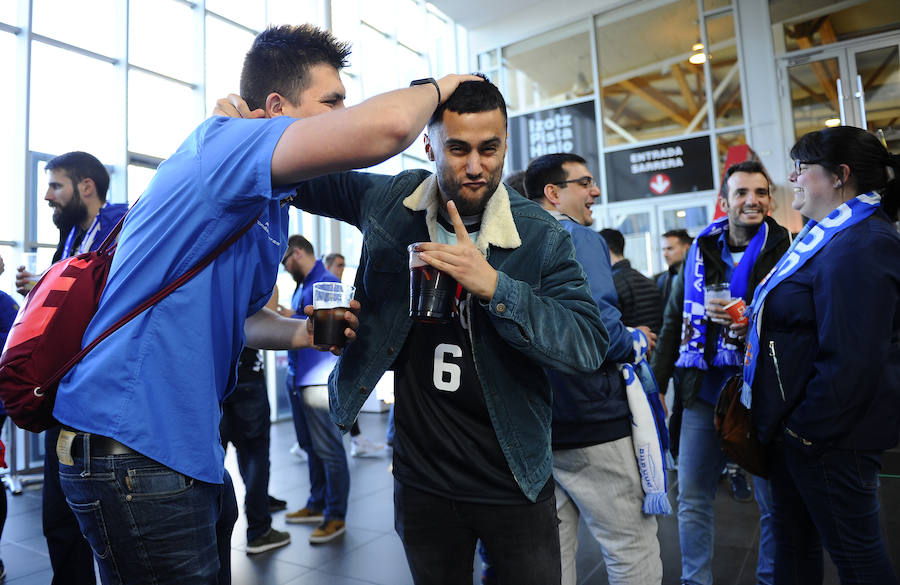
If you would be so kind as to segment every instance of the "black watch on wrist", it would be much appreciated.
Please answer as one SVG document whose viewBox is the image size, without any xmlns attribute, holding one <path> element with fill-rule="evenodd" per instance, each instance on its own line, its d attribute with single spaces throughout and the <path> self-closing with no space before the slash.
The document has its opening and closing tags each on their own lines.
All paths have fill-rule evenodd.
<svg viewBox="0 0 900 585">
<path fill-rule="evenodd" d="M 434 78 L 428 77 L 430 78 L 425 78 L 413 80 L 410 84 L 410 87 L 420 85 L 426 85 L 430 84 L 433 85 L 437 92 L 438 100 L 438 105 L 440 105 L 442 96 L 441 97 L 441 92 L 437 82 Z"/>
</svg>

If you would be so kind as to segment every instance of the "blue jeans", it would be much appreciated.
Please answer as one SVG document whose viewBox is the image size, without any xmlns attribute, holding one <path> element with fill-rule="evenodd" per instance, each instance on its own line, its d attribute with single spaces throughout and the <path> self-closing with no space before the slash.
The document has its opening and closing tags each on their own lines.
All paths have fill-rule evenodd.
<svg viewBox="0 0 900 585">
<path fill-rule="evenodd" d="M 714 513 L 713 504 L 718 487 L 718 482 L 727 460 L 715 432 L 713 406 L 699 399 L 684 409 L 682 419 L 678 473 L 678 525 L 682 562 L 681 581 L 693 585 L 709 585 L 713 584 L 712 565 L 714 534 Z M 766 480 L 754 476 L 754 493 L 760 512 L 760 539 L 757 570 L 758 584 L 771 585 L 774 581 L 773 573 L 775 552 L 772 519 L 770 489 Z"/>
<path fill-rule="evenodd" d="M 298 445 L 307 452 L 310 484 L 310 495 L 306 505 L 310 510 L 322 511 L 326 521 L 333 519 L 343 520 L 346 516 L 350 482 L 349 470 L 341 432 L 329 416 L 327 386 L 294 387 L 292 377 L 288 376 L 287 382 Z"/>
<path fill-rule="evenodd" d="M 395 529 L 401 539 L 414 581 L 417 585 L 471 585 L 476 542 L 480 539 L 490 558 L 490 565 L 500 583 L 514 583 L 518 585 L 553 585 L 561 583 L 561 567 L 555 496 L 550 497 L 540 502 L 514 505 L 485 505 L 454 501 L 394 481 Z"/>
<path fill-rule="evenodd" d="M 234 390 L 223 402 L 223 412 L 220 427 L 220 433 L 223 446 L 230 442 L 235 445 L 239 470 L 245 485 L 245 512 L 247 519 L 247 538 L 248 542 L 267 533 L 271 526 L 271 517 L 268 500 L 268 488 L 270 473 L 269 449 L 270 445 L 270 409 L 265 382 L 263 378 L 246 382 L 238 383 Z"/>
<path fill-rule="evenodd" d="M 61 427 L 57 425 L 46 430 L 44 434 L 45 450 L 42 491 L 42 529 L 47 542 L 48 552 L 53 573 L 51 585 L 94 585 L 96 581 L 92 549 L 81 533 L 78 522 L 68 506 L 60 484 L 56 446 Z"/>
<path fill-rule="evenodd" d="M 879 521 L 878 474 L 881 467 L 881 453 L 840 450 L 830 450 L 819 456 L 811 456 L 777 442 L 770 450 L 772 492 L 774 497 L 774 523 L 777 543 L 776 574 L 779 585 L 803 584 L 820 585 L 823 579 L 823 544 L 837 568 L 842 583 L 896 585 L 898 581 L 888 556 Z"/>
<path fill-rule="evenodd" d="M 230 584 L 230 537 L 238 512 L 231 480 L 226 470 L 224 484 L 211 484 L 192 479 L 138 454 L 86 457 L 90 435 L 79 433 L 84 438 L 85 450 L 73 454 L 73 465 L 59 464 L 59 475 L 62 489 L 83 533 L 93 549 L 104 585 L 132 584 Z"/>
</svg>

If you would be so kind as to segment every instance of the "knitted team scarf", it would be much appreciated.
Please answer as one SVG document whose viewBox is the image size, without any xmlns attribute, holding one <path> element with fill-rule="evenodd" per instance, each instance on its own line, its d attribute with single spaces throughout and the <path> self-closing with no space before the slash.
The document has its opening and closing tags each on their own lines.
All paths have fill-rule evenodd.
<svg viewBox="0 0 900 585">
<path fill-rule="evenodd" d="M 796 272 L 832 239 L 838 233 L 866 219 L 878 209 L 882 197 L 874 192 L 860 195 L 836 208 L 820 222 L 810 220 L 794 240 L 790 248 L 769 273 L 760 283 L 755 292 L 752 303 L 745 312 L 751 317 L 746 342 L 743 375 L 743 383 L 741 401 L 747 408 L 751 408 L 752 398 L 752 387 L 759 354 L 759 343 L 763 310 L 766 297 L 776 286 Z"/>
<path fill-rule="evenodd" d="M 708 366 L 704 358 L 704 350 L 707 323 L 704 304 L 705 267 L 699 244 L 700 238 L 717 235 L 727 230 L 728 218 L 726 216 L 714 221 L 699 234 L 692 245 L 685 260 L 684 275 L 684 294 L 682 340 L 679 357 L 675 365 L 679 367 L 707 370 Z M 735 294 L 745 294 L 752 269 L 760 252 L 764 248 L 768 233 L 768 224 L 764 221 L 760 228 L 750 241 L 730 280 L 730 290 Z M 738 346 L 723 334 L 724 328 L 718 337 L 716 354 L 713 362 L 713 366 L 738 366 L 742 364 L 742 357 Z"/>
<path fill-rule="evenodd" d="M 657 384 L 646 360 L 648 345 L 647 338 L 641 331 L 629 328 L 632 334 L 635 353 L 634 363 L 623 363 L 616 366 L 625 380 L 627 400 L 631 416 L 633 446 L 635 453 L 642 486 L 645 495 L 642 510 L 645 514 L 669 515 L 673 511 L 666 495 L 667 487 L 665 451 L 668 447 L 668 432 L 665 425 L 665 412 L 661 402 Z"/>
</svg>

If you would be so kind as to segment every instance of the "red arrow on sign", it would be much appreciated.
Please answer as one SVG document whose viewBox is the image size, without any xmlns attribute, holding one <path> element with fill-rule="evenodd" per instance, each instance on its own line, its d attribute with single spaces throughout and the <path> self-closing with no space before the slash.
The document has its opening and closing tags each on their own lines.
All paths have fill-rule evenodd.
<svg viewBox="0 0 900 585">
<path fill-rule="evenodd" d="M 658 173 L 653 175 L 649 184 L 650 189 L 656 194 L 659 195 L 666 193 L 671 186 L 671 181 L 668 176 L 662 173 Z"/>
</svg>

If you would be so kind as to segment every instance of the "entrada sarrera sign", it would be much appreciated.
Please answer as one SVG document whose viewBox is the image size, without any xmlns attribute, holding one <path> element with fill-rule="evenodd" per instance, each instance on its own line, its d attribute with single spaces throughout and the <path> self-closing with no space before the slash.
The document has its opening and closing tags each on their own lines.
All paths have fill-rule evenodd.
<svg viewBox="0 0 900 585">
<path fill-rule="evenodd" d="M 608 190 L 608 202 L 621 201 L 714 189 L 714 184 L 709 137 L 694 138 L 605 153 Z"/>
<path fill-rule="evenodd" d="M 530 161 L 539 156 L 555 153 L 575 153 L 585 158 L 589 169 L 599 180 L 597 134 L 593 100 L 511 117 L 509 121 L 509 132 L 508 155 L 511 171 L 524 170 Z"/>
</svg>

